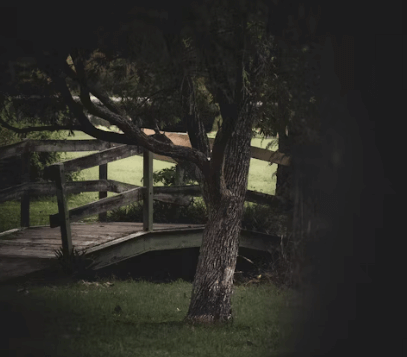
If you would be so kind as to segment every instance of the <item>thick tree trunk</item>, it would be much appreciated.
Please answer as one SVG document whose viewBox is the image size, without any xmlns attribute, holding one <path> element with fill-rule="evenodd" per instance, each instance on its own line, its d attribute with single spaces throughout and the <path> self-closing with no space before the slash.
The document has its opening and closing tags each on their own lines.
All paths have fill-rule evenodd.
<svg viewBox="0 0 407 357">
<path fill-rule="evenodd" d="M 252 119 L 250 115 L 238 121 L 236 130 L 226 149 L 223 173 L 226 185 L 226 189 L 219 201 L 219 194 L 212 189 L 213 185 L 205 184 L 207 191 L 208 215 L 209 219 L 205 229 L 196 272 L 187 320 L 196 323 L 211 323 L 228 321 L 232 316 L 231 301 L 233 290 L 233 281 L 239 246 L 239 239 L 241 227 L 241 222 L 244 206 L 244 199 L 247 188 L 248 175 L 250 163 L 250 147 Z"/>
<path fill-rule="evenodd" d="M 209 323 L 220 321 L 228 321 L 231 317 L 231 302 L 234 274 L 238 252 L 240 229 L 240 224 L 243 205 L 232 197 L 222 201 L 221 206 L 214 212 L 212 212 L 211 217 L 205 229 L 193 288 L 191 302 L 188 313 L 188 319 L 194 322 Z"/>
</svg>

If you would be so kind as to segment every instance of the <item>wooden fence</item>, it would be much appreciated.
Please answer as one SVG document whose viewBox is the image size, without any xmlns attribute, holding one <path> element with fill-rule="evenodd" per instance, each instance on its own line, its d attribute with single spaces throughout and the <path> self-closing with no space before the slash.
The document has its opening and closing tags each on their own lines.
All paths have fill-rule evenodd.
<svg viewBox="0 0 407 357">
<path fill-rule="evenodd" d="M 69 254 L 72 248 L 70 222 L 74 222 L 88 216 L 99 214 L 99 221 L 105 221 L 107 211 L 142 200 L 144 212 L 143 218 L 144 230 L 149 231 L 153 230 L 153 200 L 168 202 L 184 206 L 190 202 L 189 196 L 201 196 L 200 186 L 153 187 L 153 159 L 175 162 L 173 159 L 141 149 L 137 146 L 114 144 L 97 140 L 25 140 L 19 143 L 0 148 L 0 159 L 21 155 L 22 159 L 22 184 L 0 190 L 0 202 L 17 199 L 21 199 L 21 227 L 30 227 L 29 211 L 30 195 L 43 195 L 56 194 L 58 203 L 58 213 L 50 216 L 50 227 L 60 227 L 63 247 L 64 252 Z M 51 165 L 45 169 L 45 176 L 54 182 L 30 182 L 29 177 L 30 152 L 65 152 L 96 151 L 100 152 L 82 157 Z M 129 157 L 136 155 L 143 155 L 143 187 L 107 179 L 107 163 Z M 99 192 L 99 200 L 74 209 L 69 210 L 67 205 L 66 194 L 82 192 Z M 99 180 L 71 182 L 65 182 L 65 173 L 82 170 L 99 165 Z M 261 160 L 285 165 L 289 165 L 289 159 L 280 153 L 258 148 L 252 147 L 252 157 Z M 276 196 L 248 190 L 246 196 L 246 201 L 274 206 L 286 205 L 285 201 Z M 107 198 L 107 192 L 115 192 L 119 195 Z M 210 143 L 213 144 L 213 138 Z"/>
</svg>

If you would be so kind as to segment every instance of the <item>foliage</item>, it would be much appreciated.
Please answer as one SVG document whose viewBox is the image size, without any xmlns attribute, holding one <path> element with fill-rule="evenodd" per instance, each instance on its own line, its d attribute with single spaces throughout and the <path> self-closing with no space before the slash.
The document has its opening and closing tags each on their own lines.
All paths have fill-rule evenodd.
<svg viewBox="0 0 407 357">
<path fill-rule="evenodd" d="M 204 201 L 198 198 L 194 198 L 190 205 L 186 207 L 158 201 L 154 201 L 154 217 L 153 215 L 154 222 L 159 223 L 206 224 L 207 220 L 207 213 Z M 143 222 L 143 204 L 142 203 L 135 203 L 131 205 L 113 210 L 108 213 L 108 221 L 116 222 L 120 221 L 129 222 Z"/>
<path fill-rule="evenodd" d="M 279 133 L 288 132 L 298 132 L 302 130 L 307 130 L 303 117 L 309 123 L 318 121 L 318 99 L 314 91 L 319 82 L 318 68 L 318 63 L 313 57 L 313 51 L 318 47 L 312 48 L 308 45 L 301 48 L 283 48 L 275 44 L 275 52 L 272 61 L 268 67 L 268 72 L 265 78 L 265 85 L 260 99 L 262 103 L 259 109 L 259 118 L 258 125 L 263 135 L 268 136 L 275 136 Z"/>
<path fill-rule="evenodd" d="M 176 167 L 174 166 L 175 167 L 165 168 L 159 171 L 153 173 L 153 179 L 154 183 L 160 183 L 160 182 L 164 184 L 164 186 L 175 186 Z M 184 184 L 186 185 L 193 184 L 197 184 L 197 182 L 188 173 L 190 172 L 187 170 L 185 171 L 184 180 Z"/>
<path fill-rule="evenodd" d="M 64 255 L 62 248 L 58 248 L 60 249 L 55 250 L 55 255 L 57 259 L 59 266 L 64 273 L 70 275 L 75 275 L 82 274 L 87 271 L 87 267 L 91 261 L 85 257 L 86 251 L 84 250 L 80 252 L 74 248 L 73 248 L 68 256 Z"/>
</svg>

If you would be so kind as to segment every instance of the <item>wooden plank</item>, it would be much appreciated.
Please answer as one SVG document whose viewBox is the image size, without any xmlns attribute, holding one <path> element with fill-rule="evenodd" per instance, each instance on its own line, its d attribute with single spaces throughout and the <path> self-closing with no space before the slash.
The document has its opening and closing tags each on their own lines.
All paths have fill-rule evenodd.
<svg viewBox="0 0 407 357">
<path fill-rule="evenodd" d="M 74 159 L 70 160 L 64 162 L 65 170 L 66 172 L 70 172 L 77 171 L 105 164 L 114 161 L 122 159 L 133 156 L 137 153 L 139 149 L 136 146 L 122 145 L 117 147 L 111 148 L 97 153 Z"/>
<path fill-rule="evenodd" d="M 91 180 L 87 181 L 82 181 L 66 182 L 66 194 L 76 194 L 82 192 L 87 192 L 110 191 L 110 183 L 106 180 Z M 55 184 L 46 182 L 35 182 L 29 184 L 29 193 L 39 195 L 55 195 L 56 191 Z"/>
<path fill-rule="evenodd" d="M 199 196 L 201 195 L 201 191 L 200 186 L 196 185 L 191 185 L 189 186 L 167 186 L 169 187 L 163 186 L 154 186 L 153 191 L 154 189 L 154 194 L 164 193 L 169 194 L 181 194 L 191 196 Z"/>
<path fill-rule="evenodd" d="M 177 164 L 176 167 L 175 180 L 175 184 L 176 186 L 180 186 L 184 185 L 184 168 Z"/>
<path fill-rule="evenodd" d="M 21 197 L 20 216 L 20 227 L 30 227 L 30 194 L 25 189 Z M 32 155 L 28 152 L 26 152 L 21 155 L 22 169 L 22 173 L 21 178 L 22 182 L 29 185 L 30 179 L 30 157 Z"/>
<path fill-rule="evenodd" d="M 108 191 L 117 193 L 121 193 L 141 186 L 134 185 L 117 181 L 108 179 L 107 181 L 109 185 Z"/>
<path fill-rule="evenodd" d="M 107 198 L 84 205 L 76 208 L 69 211 L 69 219 L 74 222 L 79 220 L 85 217 L 97 214 L 101 212 L 108 211 L 121 206 L 126 205 L 131 203 L 142 199 L 142 194 L 143 186 L 135 189 L 128 191 L 113 197 Z M 59 227 L 60 223 L 59 216 L 56 214 L 50 216 L 50 224 L 51 228 Z"/>
<path fill-rule="evenodd" d="M 158 232 L 154 231 L 154 232 L 145 238 L 145 249 L 149 251 L 168 250 L 189 248 L 196 247 L 200 247 L 202 243 L 202 239 L 203 235 L 204 227 L 199 228 L 180 230 L 175 230 Z"/>
<path fill-rule="evenodd" d="M 124 144 L 122 144 L 107 142 L 95 139 L 90 139 L 86 140 L 30 140 L 27 146 L 28 149 L 33 152 L 71 152 L 92 151 L 96 151 L 105 150 L 114 147 L 120 146 Z"/>
<path fill-rule="evenodd" d="M 64 255 L 69 256 L 72 250 L 72 243 L 70 221 L 70 216 L 67 204 L 65 188 L 65 177 L 64 164 L 60 163 L 54 165 L 54 177 L 56 185 L 56 192 L 58 204 L 58 208 L 59 212 L 56 216 L 59 223 L 61 234 L 63 253 Z M 52 223 L 51 216 L 50 217 L 50 223 Z"/>
<path fill-rule="evenodd" d="M 96 270 L 119 262 L 150 251 L 163 250 L 181 249 L 193 247 L 200 247 L 202 243 L 203 231 L 203 227 L 199 229 L 195 229 L 160 232 L 155 231 L 151 232 L 147 232 L 143 235 L 137 234 L 124 237 L 119 240 L 110 242 L 88 250 L 88 257 L 93 260 L 92 268 Z M 280 237 L 272 236 L 255 232 L 241 230 L 241 247 L 250 249 L 267 251 L 280 244 Z"/>
<path fill-rule="evenodd" d="M 4 244 L 8 245 L 19 244 L 21 243 L 26 244 L 54 244 L 61 245 L 61 241 L 60 237 L 41 237 L 24 236 L 13 239 L 4 239 L 0 240 L 0 246 Z M 120 236 L 113 237 L 113 236 L 109 237 L 91 236 L 76 237 L 73 240 L 73 245 L 78 244 L 86 244 L 95 243 L 100 244 L 99 240 L 105 242 L 110 240 L 119 238 Z"/>
<path fill-rule="evenodd" d="M 29 142 L 29 139 L 26 139 L 21 142 L 6 146 L 0 147 L 0 159 L 3 159 L 23 154 L 25 152 L 27 143 Z"/>
<path fill-rule="evenodd" d="M 5 257 L 19 257 L 40 258 L 56 258 L 55 254 L 53 250 L 33 250 L 31 247 L 31 250 L 17 250 L 13 248 L 9 248 L 7 249 L 1 249 L 0 252 L 0 256 Z"/>
<path fill-rule="evenodd" d="M 137 237 L 127 237 L 126 236 L 127 240 L 123 242 L 117 243 L 116 242 L 109 247 L 99 246 L 96 251 L 90 252 L 92 248 L 87 252 L 86 257 L 91 259 L 93 262 L 89 267 L 94 270 L 97 270 L 104 267 L 120 262 L 140 254 L 147 252 L 144 247 L 144 240 L 142 234 L 150 234 L 147 232 L 139 232 L 138 239 L 133 239 Z"/>
<path fill-rule="evenodd" d="M 107 162 L 106 164 L 100 165 L 99 168 L 99 180 L 107 180 L 107 168 L 108 170 Z M 103 222 L 107 220 L 107 213 L 105 212 L 100 212 L 98 217 L 99 221 Z M 107 198 L 107 190 L 105 191 L 99 191 L 99 200 L 102 199 Z"/>
<path fill-rule="evenodd" d="M 155 194 L 152 199 L 162 202 L 174 204 L 180 206 L 188 206 L 192 203 L 192 199 L 191 197 L 183 196 L 175 196 L 171 194 Z"/>
<path fill-rule="evenodd" d="M 284 154 L 277 151 L 273 151 L 253 146 L 251 146 L 251 158 L 254 158 L 259 160 L 286 166 L 290 165 L 291 159 L 291 158 Z M 209 138 L 210 147 L 212 150 L 213 144 L 215 139 L 211 138 Z"/>
<path fill-rule="evenodd" d="M 88 251 L 89 254 L 94 254 L 92 253 L 98 252 L 104 249 L 113 247 L 125 242 L 126 242 L 135 238 L 141 237 L 150 233 L 151 232 L 142 231 L 138 231 L 138 232 L 131 234 L 125 236 L 106 243 L 101 244 L 93 248 L 90 248 Z"/>
<path fill-rule="evenodd" d="M 287 203 L 283 198 L 278 197 L 274 195 L 265 194 L 260 192 L 255 191 L 247 190 L 245 200 L 249 202 L 266 205 L 277 208 L 288 205 L 288 201 Z"/>
<path fill-rule="evenodd" d="M 15 229 L 8 230 L 0 233 L 0 237 L 5 237 L 11 234 L 16 233 L 24 229 L 25 228 L 13 228 Z"/>
<path fill-rule="evenodd" d="M 10 187 L 0 190 L 0 202 L 3 202 L 16 199 L 21 198 L 25 191 L 29 189 L 29 186 L 26 182 L 22 184 Z"/>
<path fill-rule="evenodd" d="M 92 268 L 96 270 L 147 252 L 151 250 L 172 249 L 180 249 L 181 247 L 200 246 L 202 237 L 203 227 L 200 228 L 186 229 L 174 231 L 165 231 L 159 232 L 155 231 L 149 232 L 141 232 L 106 243 L 94 248 L 90 248 L 87 252 L 87 256 L 93 260 Z M 170 242 L 174 239 L 174 243 Z"/>
<path fill-rule="evenodd" d="M 19 239 L 17 240 L 4 240 L 0 241 L 0 251 L 3 246 L 12 246 L 21 247 L 19 246 L 28 247 L 49 247 L 53 249 L 56 249 L 61 246 L 61 239 L 37 239 L 33 240 L 25 239 Z M 73 241 L 73 246 L 88 246 L 99 242 L 95 242 L 95 240 L 88 240 L 86 241 Z"/>
<path fill-rule="evenodd" d="M 143 210 L 143 229 L 146 231 L 153 231 L 153 156 L 151 152 L 145 149 L 143 159 L 143 183 L 146 188 L 144 191 Z"/>
<path fill-rule="evenodd" d="M 261 148 L 251 146 L 251 157 L 260 160 L 285 166 L 289 166 L 291 161 L 290 157 L 284 154 L 277 151 L 273 151 Z"/>
</svg>

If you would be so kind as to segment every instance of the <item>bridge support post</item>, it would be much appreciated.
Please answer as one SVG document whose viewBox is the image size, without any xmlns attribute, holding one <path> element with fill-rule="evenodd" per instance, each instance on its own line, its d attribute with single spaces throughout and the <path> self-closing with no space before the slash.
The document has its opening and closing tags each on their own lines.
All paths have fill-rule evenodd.
<svg viewBox="0 0 407 357">
<path fill-rule="evenodd" d="M 20 215 L 20 223 L 21 227 L 30 227 L 30 199 L 28 186 L 21 198 Z M 30 181 L 30 152 L 26 152 L 21 155 L 22 163 L 21 182 L 28 185 Z"/>
<path fill-rule="evenodd" d="M 99 180 L 107 180 L 107 162 L 106 164 L 100 165 L 99 168 Z M 98 217 L 100 222 L 106 222 L 107 220 L 107 212 L 101 212 Z M 99 192 L 99 199 L 102 199 L 107 197 L 107 192 L 105 191 L 101 192 Z"/>
<path fill-rule="evenodd" d="M 183 167 L 182 167 L 178 164 L 176 165 L 175 180 L 175 185 L 178 186 L 183 186 L 184 184 L 184 175 L 185 171 Z"/>
<path fill-rule="evenodd" d="M 59 215 L 60 227 L 63 253 L 66 257 L 70 255 L 72 251 L 72 242 L 70 220 L 66 197 L 66 193 L 65 172 L 63 163 L 53 164 L 54 168 L 54 172 L 53 174 L 56 185 L 56 194 L 57 198 Z"/>
<path fill-rule="evenodd" d="M 145 187 L 143 199 L 143 229 L 146 231 L 153 231 L 153 153 L 150 151 L 145 149 L 143 155 L 143 186 Z"/>
</svg>

